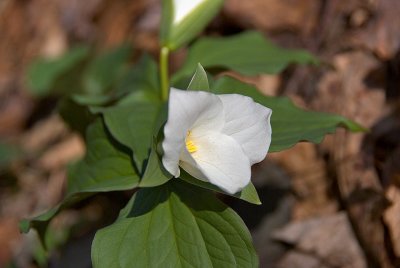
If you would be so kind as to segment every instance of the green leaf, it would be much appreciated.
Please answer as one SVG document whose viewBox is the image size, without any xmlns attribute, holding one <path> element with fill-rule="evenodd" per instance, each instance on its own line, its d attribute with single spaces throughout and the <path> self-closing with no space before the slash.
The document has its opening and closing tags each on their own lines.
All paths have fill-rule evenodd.
<svg viewBox="0 0 400 268">
<path fill-rule="evenodd" d="M 196 90 L 203 91 L 209 91 L 209 86 L 207 74 L 203 67 L 202 68 L 201 64 L 198 64 L 197 67 L 196 71 L 191 80 L 187 89 L 189 90 L 198 91 Z"/>
<path fill-rule="evenodd" d="M 123 73 L 126 69 L 127 64 L 132 51 L 131 47 L 125 44 L 111 50 L 105 53 L 100 54 L 90 62 L 85 71 L 83 75 L 83 81 L 85 93 L 89 95 L 99 95 L 103 94 L 108 91 L 111 87 Z"/>
<path fill-rule="evenodd" d="M 253 204 L 260 205 L 261 203 L 257 192 L 254 186 L 251 182 L 241 191 L 233 195 L 227 193 L 213 184 L 197 179 L 193 177 L 183 170 L 181 168 L 181 173 L 180 178 L 185 181 L 191 184 L 207 189 L 218 192 L 223 194 L 232 196 L 243 200 Z"/>
<path fill-rule="evenodd" d="M 67 191 L 68 195 L 85 192 L 101 192 L 122 190 L 131 189 L 137 186 L 139 182 L 139 178 L 133 169 L 131 157 L 125 148 L 113 140 L 107 132 L 102 122 L 99 118 L 87 129 L 87 151 L 84 159 L 76 165 L 71 168 L 69 174 Z"/>
<path fill-rule="evenodd" d="M 152 187 L 161 185 L 165 183 L 171 179 L 172 177 L 165 169 L 157 152 L 157 141 L 154 139 L 152 148 L 148 161 L 145 171 L 139 185 L 139 187 Z"/>
<path fill-rule="evenodd" d="M 272 133 L 272 141 L 269 152 L 274 152 L 281 151 L 291 147 L 300 141 L 307 141 L 315 143 L 320 143 L 326 134 L 334 133 L 337 127 L 344 127 L 351 131 L 356 132 L 365 131 L 365 129 L 356 123 L 339 115 L 308 111 L 298 108 L 286 97 L 268 97 L 263 95 L 254 87 L 229 77 L 222 77 L 214 83 L 213 93 L 220 94 L 234 93 L 239 94 L 246 95 L 252 98 L 257 102 L 273 110 L 271 119 Z"/>
<path fill-rule="evenodd" d="M 32 219 L 22 221 L 20 225 L 21 231 L 27 232 L 31 226 L 38 229 L 40 236 L 44 237 L 49 220 L 57 214 L 59 210 L 72 204 L 97 192 L 101 192 L 123 190 L 131 189 L 137 186 L 139 182 L 139 177 L 135 172 L 131 163 L 131 159 L 122 146 L 111 139 L 104 126 L 100 118 L 88 127 L 86 138 L 87 142 L 87 151 L 84 159 L 70 168 L 68 174 L 68 182 L 66 196 L 62 202 L 48 211 Z"/>
<path fill-rule="evenodd" d="M 189 13 L 180 20 L 175 20 L 178 8 L 179 9 L 177 5 L 186 5 L 181 3 L 187 0 L 182 0 L 178 1 L 174 0 L 163 0 L 163 7 L 161 28 L 161 32 L 160 34 L 162 46 L 167 46 L 170 50 L 174 50 L 184 45 L 204 29 L 207 24 L 215 17 L 221 8 L 224 1 L 222 0 L 204 0 L 188 12 Z"/>
<path fill-rule="evenodd" d="M 52 92 L 63 92 L 65 93 L 76 92 L 78 85 L 73 85 L 69 87 L 71 84 L 66 80 L 70 80 L 71 76 L 75 77 L 78 66 L 82 66 L 84 62 L 89 56 L 90 49 L 86 46 L 79 46 L 72 49 L 59 58 L 53 59 L 38 59 L 29 66 L 27 73 L 27 84 L 30 91 L 35 95 L 40 96 L 44 96 Z M 63 79 L 66 75 L 69 79 Z M 78 83 L 75 79 L 74 84 Z"/>
<path fill-rule="evenodd" d="M 258 260 L 251 241 L 251 236 L 240 217 L 231 209 L 217 199 L 212 193 L 174 179 L 160 187 L 142 189 L 136 193 L 135 197 L 122 212 L 115 223 L 97 232 L 92 245 L 92 262 L 94 268 L 133 267 L 153 268 L 160 267 L 244 267 L 249 268 L 258 266 Z"/>
<path fill-rule="evenodd" d="M 251 31 L 246 32 L 230 37 L 207 37 L 199 39 L 190 49 L 186 61 L 182 67 L 173 77 L 173 83 L 175 83 L 191 74 L 192 70 L 196 68 L 196 65 L 200 62 L 205 69 L 215 68 L 232 70 L 245 75 L 256 75 L 264 73 L 275 74 L 280 72 L 292 63 L 304 64 L 317 62 L 316 58 L 307 52 L 302 50 L 286 49 L 281 48 L 273 44 L 260 33 Z"/>
<path fill-rule="evenodd" d="M 74 194 L 66 196 L 63 201 L 54 207 L 39 215 L 33 218 L 29 219 L 24 219 L 19 222 L 19 228 L 22 233 L 28 233 L 31 228 L 35 228 L 37 231 L 40 239 L 44 247 L 49 248 L 50 245 L 46 244 L 46 238 L 49 224 L 51 219 L 58 214 L 58 212 L 65 208 L 69 207 L 78 202 L 92 195 L 94 193 L 80 193 L 78 194 Z"/>
<path fill-rule="evenodd" d="M 106 125 L 109 130 L 115 139 L 132 150 L 137 168 L 141 171 L 143 167 L 144 160 L 148 158 L 152 140 L 152 135 L 154 131 L 156 121 L 160 106 L 155 103 L 134 102 L 107 108 L 102 111 Z"/>
<path fill-rule="evenodd" d="M 95 120 L 95 116 L 91 113 L 87 107 L 80 105 L 74 101 L 70 98 L 62 98 L 57 104 L 57 108 L 58 112 L 65 122 L 68 124 L 69 128 L 80 133 L 84 138 L 86 131 L 87 127 Z"/>
<path fill-rule="evenodd" d="M 108 108 L 98 107 L 90 107 L 91 113 L 102 113 L 104 117 L 107 127 L 115 139 L 132 150 L 137 169 L 141 172 L 146 158 L 148 158 L 151 147 L 153 130 L 157 127 L 157 123 L 156 119 L 162 106 L 159 94 L 159 84 L 157 66 L 154 61 L 148 55 L 144 55 L 136 66 L 133 67 L 123 79 L 119 82 L 116 95 L 123 96 L 114 106 Z"/>
<path fill-rule="evenodd" d="M 91 105 L 96 110 L 95 106 L 101 106 L 116 100 L 120 104 L 139 102 L 160 102 L 159 89 L 158 68 L 153 59 L 145 53 L 141 58 L 138 63 L 124 73 L 124 75 L 113 84 L 114 90 L 108 92 L 104 95 L 74 95 L 72 100 L 82 105 Z"/>
<path fill-rule="evenodd" d="M 113 100 L 113 97 L 109 95 L 88 95 L 82 94 L 78 93 L 80 94 L 73 94 L 71 97 L 72 100 L 78 104 L 83 106 L 92 105 L 98 106 L 99 105 L 103 105 Z"/>
<path fill-rule="evenodd" d="M 159 95 L 158 94 L 159 90 L 159 81 L 158 68 L 157 64 L 148 54 L 144 54 L 140 59 L 138 63 L 131 68 L 121 80 L 118 84 L 117 89 L 118 95 L 123 95 L 128 93 L 145 92 Z"/>
</svg>

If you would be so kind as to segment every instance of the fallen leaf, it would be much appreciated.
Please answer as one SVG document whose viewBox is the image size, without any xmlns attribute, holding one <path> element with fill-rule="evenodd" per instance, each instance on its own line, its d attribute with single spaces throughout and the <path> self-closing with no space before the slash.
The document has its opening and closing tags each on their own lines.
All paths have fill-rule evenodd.
<svg viewBox="0 0 400 268">
<path fill-rule="evenodd" d="M 380 219 L 386 204 L 384 200 L 381 184 L 373 165 L 367 161 L 370 156 L 362 150 L 365 134 L 352 134 L 340 129 L 334 136 L 328 138 L 322 147 L 330 157 L 328 163 L 337 185 L 339 197 L 344 203 L 347 211 L 361 244 L 366 252 L 366 256 L 369 262 L 382 267 L 392 267 L 390 259 L 386 251 L 382 250 L 385 246 L 384 228 Z M 385 100 L 385 91 L 381 88 L 370 88 L 363 82 L 369 72 L 379 66 L 379 62 L 371 55 L 364 52 L 348 52 L 336 55 L 333 60 L 334 69 L 324 75 L 318 86 L 318 93 L 312 105 L 323 111 L 341 114 L 359 123 L 365 127 L 370 128 L 388 112 Z"/>
<path fill-rule="evenodd" d="M 294 222 L 275 232 L 273 237 L 278 240 L 294 246 L 293 252 L 304 253 L 313 258 L 309 258 L 308 263 L 313 267 L 320 267 L 324 265 L 328 267 L 338 267 L 345 268 L 356 267 L 358 268 L 367 267 L 363 254 L 352 231 L 351 226 L 346 214 L 342 212 L 333 215 L 316 218 L 298 222 Z M 283 258 L 282 262 L 288 264 L 289 259 L 284 259 L 289 257 L 291 265 L 282 267 L 306 267 L 296 261 L 304 261 L 307 257 L 295 258 L 290 254 Z M 314 266 L 316 261 L 319 266 Z"/>
<path fill-rule="evenodd" d="M 254 0 L 250 1 L 232 0 L 225 1 L 224 11 L 229 18 L 236 21 L 241 25 L 245 27 L 256 28 L 265 31 L 294 30 L 306 35 L 310 33 L 315 27 L 318 19 L 320 6 L 322 4 L 318 1 L 308 0 Z"/>
<path fill-rule="evenodd" d="M 366 47 L 374 52 L 383 60 L 387 60 L 393 57 L 398 51 L 400 47 L 400 33 L 398 30 L 398 26 L 400 23 L 400 19 L 399 15 L 400 11 L 400 2 L 391 0 L 377 0 L 373 2 L 376 4 L 374 11 L 373 18 L 368 25 L 366 29 L 361 29 L 352 35 L 353 44 Z"/>
<path fill-rule="evenodd" d="M 318 155 L 317 146 L 310 143 L 299 143 L 291 148 L 281 152 L 271 154 L 267 157 L 272 160 L 287 171 L 292 178 L 292 186 L 295 193 L 298 198 L 293 210 L 293 217 L 295 220 L 304 219 L 310 217 L 325 215 L 336 211 L 337 207 L 336 201 L 331 198 L 329 192 L 330 183 L 326 173 L 326 165 L 323 159 Z"/>
<path fill-rule="evenodd" d="M 389 230 L 391 242 L 393 246 L 393 249 L 397 257 L 400 258 L 400 201 L 400 189 L 393 185 L 388 188 L 386 192 L 386 197 L 392 204 L 388 207 L 384 213 L 384 220 Z"/>
<path fill-rule="evenodd" d="M 38 161 L 40 167 L 46 170 L 56 170 L 64 167 L 72 161 L 77 160 L 82 157 L 83 157 L 85 150 L 84 142 L 80 136 L 76 134 L 71 134 L 70 136 L 65 138 L 59 143 L 50 147 Z"/>
</svg>

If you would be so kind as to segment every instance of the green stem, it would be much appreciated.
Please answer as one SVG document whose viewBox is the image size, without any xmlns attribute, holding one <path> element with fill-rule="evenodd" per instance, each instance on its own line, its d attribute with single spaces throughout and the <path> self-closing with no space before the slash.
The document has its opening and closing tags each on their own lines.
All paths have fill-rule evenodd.
<svg viewBox="0 0 400 268">
<path fill-rule="evenodd" d="M 162 100 L 166 101 L 168 99 L 169 89 L 169 81 L 168 66 L 169 48 L 167 47 L 162 47 L 160 54 L 160 70 L 161 90 L 161 94 Z"/>
</svg>

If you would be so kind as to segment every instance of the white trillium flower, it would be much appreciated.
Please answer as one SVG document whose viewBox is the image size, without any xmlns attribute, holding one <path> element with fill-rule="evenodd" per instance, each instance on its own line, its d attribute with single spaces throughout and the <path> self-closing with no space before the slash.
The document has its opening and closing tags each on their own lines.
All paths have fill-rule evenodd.
<svg viewBox="0 0 400 268">
<path fill-rule="evenodd" d="M 233 194 L 243 189 L 250 181 L 252 165 L 261 161 L 265 158 L 270 145 L 272 132 L 270 122 L 272 110 L 254 102 L 250 97 L 234 94 L 217 95 L 201 91 L 185 91 L 171 88 L 169 102 L 168 119 L 164 129 L 165 136 L 162 146 L 164 153 L 162 160 L 165 169 L 176 177 L 180 177 L 180 167 L 195 178 L 212 183 L 228 193 Z"/>
<path fill-rule="evenodd" d="M 199 6 L 205 2 L 205 0 L 173 0 L 173 5 L 175 9 L 174 12 L 173 20 L 173 24 L 178 24 L 191 13 Z"/>
</svg>

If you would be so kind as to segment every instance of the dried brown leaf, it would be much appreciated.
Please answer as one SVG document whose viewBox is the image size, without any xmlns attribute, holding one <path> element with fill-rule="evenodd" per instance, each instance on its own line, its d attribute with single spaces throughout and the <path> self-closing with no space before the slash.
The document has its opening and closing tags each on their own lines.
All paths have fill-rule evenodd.
<svg viewBox="0 0 400 268">
<path fill-rule="evenodd" d="M 330 216 L 326 216 L 298 222 L 293 222 L 282 229 L 275 232 L 274 237 L 279 240 L 292 245 L 295 247 L 295 252 L 305 253 L 314 258 L 310 260 L 310 265 L 317 261 L 319 265 L 325 265 L 328 267 L 339 267 L 343 268 L 352 267 L 367 267 L 361 250 L 353 233 L 348 219 L 345 213 L 339 213 Z M 292 263 L 292 265 L 287 267 L 305 267 L 303 266 L 297 266 L 301 263 Z M 292 261 L 303 260 L 306 258 L 298 258 L 294 259 L 289 255 Z M 289 261 L 284 259 L 284 262 Z"/>
<path fill-rule="evenodd" d="M 400 258 L 400 189 L 395 186 L 392 186 L 387 189 L 386 195 L 387 199 L 392 203 L 390 207 L 384 212 L 384 220 L 389 230 L 391 242 L 393 246 L 393 249 L 397 257 Z"/>
</svg>

